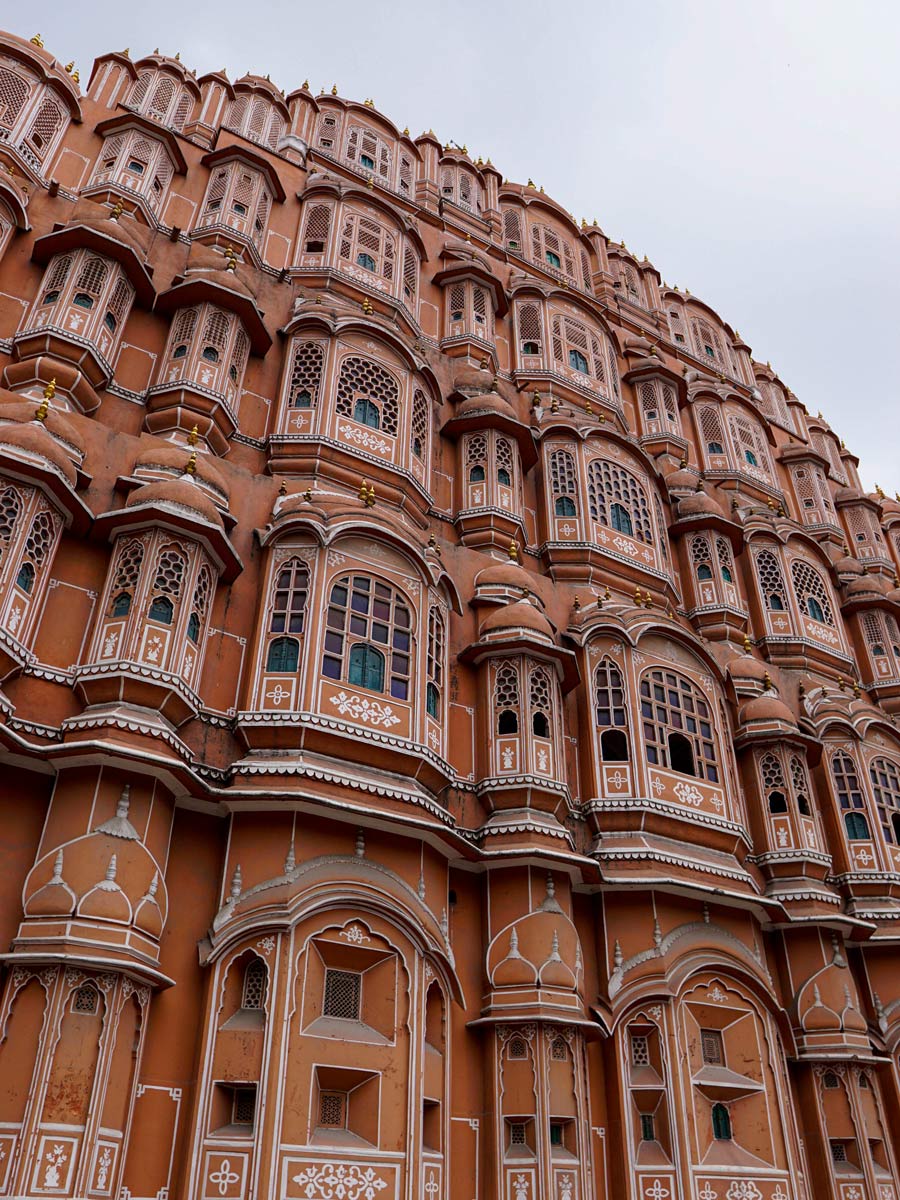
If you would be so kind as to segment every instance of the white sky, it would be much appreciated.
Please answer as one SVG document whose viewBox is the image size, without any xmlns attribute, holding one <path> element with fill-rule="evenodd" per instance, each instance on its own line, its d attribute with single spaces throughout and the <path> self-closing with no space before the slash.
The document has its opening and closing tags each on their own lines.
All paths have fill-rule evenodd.
<svg viewBox="0 0 900 1200">
<path fill-rule="evenodd" d="M 336 83 L 342 96 L 374 99 L 378 108 L 415 135 L 428 128 L 494 162 L 514 182 L 532 178 L 577 217 L 597 218 L 607 234 L 650 258 L 666 280 L 706 300 L 770 363 L 813 413 L 820 410 L 859 458 L 865 484 L 900 492 L 900 388 L 896 366 L 900 249 L 900 4 L 895 0 L 585 0 L 493 0 L 387 0 L 220 0 L 220 4 L 162 0 L 146 5 L 99 0 L 80 6 L 58 0 L 34 0 L 0 17 L 22 36 L 41 31 L 47 47 L 64 62 L 74 58 L 85 83 L 96 54 L 129 46 L 134 59 L 158 47 L 200 72 L 225 66 L 232 79 L 248 70 L 267 74 L 288 92 L 308 78 L 314 91 Z"/>
</svg>

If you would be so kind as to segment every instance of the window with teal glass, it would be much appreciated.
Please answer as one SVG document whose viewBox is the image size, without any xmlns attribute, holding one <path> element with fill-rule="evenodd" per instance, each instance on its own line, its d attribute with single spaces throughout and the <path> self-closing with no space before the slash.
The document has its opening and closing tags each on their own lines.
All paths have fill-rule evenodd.
<svg viewBox="0 0 900 1200">
<path fill-rule="evenodd" d="M 269 645 L 266 662 L 266 671 L 288 673 L 297 671 L 299 661 L 299 641 L 295 638 L 283 636 L 274 639 Z"/>
<path fill-rule="evenodd" d="M 349 682 L 353 685 L 380 692 L 384 690 L 385 658 L 383 653 L 371 645 L 360 643 L 351 647 L 349 658 Z"/>
<path fill-rule="evenodd" d="M 354 402 L 353 419 L 359 423 L 376 429 L 380 428 L 381 415 L 378 406 L 368 398 L 360 397 Z"/>
</svg>

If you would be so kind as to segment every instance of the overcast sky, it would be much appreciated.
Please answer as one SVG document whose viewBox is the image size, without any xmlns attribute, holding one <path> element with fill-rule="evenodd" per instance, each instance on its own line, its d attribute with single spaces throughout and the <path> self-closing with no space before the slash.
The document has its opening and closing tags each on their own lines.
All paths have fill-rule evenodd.
<svg viewBox="0 0 900 1200">
<path fill-rule="evenodd" d="M 900 246 L 900 4 L 895 0 L 584 0 L 493 0 L 334 0 L 156 1 L 150 6 L 98 0 L 79 6 L 55 0 L 33 0 L 0 18 L 25 37 L 41 31 L 47 47 L 64 62 L 74 58 L 85 83 L 96 54 L 129 46 L 134 59 L 158 47 L 200 72 L 226 67 L 232 79 L 248 70 L 269 75 L 288 92 L 308 78 L 314 91 L 336 83 L 342 96 L 374 99 L 378 108 L 415 135 L 431 126 L 442 141 L 454 140 L 494 162 L 511 181 L 533 180 L 578 217 L 597 218 L 607 234 L 650 258 L 668 282 L 692 290 L 738 329 L 758 359 L 769 361 L 813 414 L 820 410 L 859 458 L 866 486 L 900 492 L 900 387 L 897 368 Z"/>
</svg>

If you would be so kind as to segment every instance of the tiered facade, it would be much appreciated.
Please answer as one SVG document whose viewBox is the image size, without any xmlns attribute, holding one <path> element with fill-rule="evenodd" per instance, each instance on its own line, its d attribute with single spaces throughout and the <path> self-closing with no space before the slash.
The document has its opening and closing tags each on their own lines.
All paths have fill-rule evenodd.
<svg viewBox="0 0 900 1200">
<path fill-rule="evenodd" d="M 367 102 L 190 70 L 176 58 L 109 53 L 97 60 L 86 93 L 39 39 L 0 36 L 0 862 L 0 1195 L 238 1200 L 892 1200 L 900 1199 L 900 732 L 900 504 L 862 489 L 854 456 L 710 307 L 544 195 L 427 133 L 413 139 Z"/>
</svg>

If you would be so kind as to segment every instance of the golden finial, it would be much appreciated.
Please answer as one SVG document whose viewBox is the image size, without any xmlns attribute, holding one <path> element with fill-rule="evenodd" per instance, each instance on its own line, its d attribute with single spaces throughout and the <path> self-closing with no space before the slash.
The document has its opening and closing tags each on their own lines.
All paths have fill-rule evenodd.
<svg viewBox="0 0 900 1200">
<path fill-rule="evenodd" d="M 126 58 L 130 58 L 130 47 L 126 47 L 121 53 Z"/>
<path fill-rule="evenodd" d="M 508 556 L 511 562 L 518 562 L 519 555 L 518 548 L 516 541 L 512 539 L 508 548 Z"/>
<path fill-rule="evenodd" d="M 72 74 L 71 78 L 76 85 L 80 83 L 80 74 L 78 70 L 79 69 L 75 69 Z"/>
<path fill-rule="evenodd" d="M 71 74 L 74 67 L 74 59 L 65 65 L 64 69 L 66 73 Z"/>
<path fill-rule="evenodd" d="M 374 311 L 374 308 L 369 297 L 363 297 L 362 308 L 364 315 L 372 315 Z"/>
<path fill-rule="evenodd" d="M 576 593 L 573 603 L 573 607 L 576 612 L 580 611 L 581 607 L 581 601 Z"/>
<path fill-rule="evenodd" d="M 110 214 L 110 219 L 118 221 L 118 220 L 124 211 L 124 203 L 121 197 L 117 198 L 116 202 Z"/>
<path fill-rule="evenodd" d="M 175 57 L 174 55 L 175 61 L 181 62 L 180 61 L 180 52 L 176 52 Z"/>
<path fill-rule="evenodd" d="M 767 506 L 771 511 L 775 511 L 776 507 L 775 503 L 772 497 L 770 495 L 767 499 Z"/>
<path fill-rule="evenodd" d="M 854 697 L 858 699 L 861 695 L 861 688 L 859 682 L 855 680 L 853 690 Z"/>
<path fill-rule="evenodd" d="M 596 606 L 598 610 L 602 610 L 604 605 L 604 597 L 598 593 L 596 600 Z"/>
<path fill-rule="evenodd" d="M 532 397 L 532 407 L 536 409 L 541 407 L 541 397 L 539 392 L 535 390 Z"/>
<path fill-rule="evenodd" d="M 604 600 L 608 601 L 611 597 L 611 592 L 609 586 L 610 585 L 606 585 L 604 592 Z"/>
<path fill-rule="evenodd" d="M 279 488 L 279 496 L 283 497 L 287 495 L 287 488 L 286 481 L 282 478 Z"/>
<path fill-rule="evenodd" d="M 586 411 L 588 415 L 593 415 L 593 407 L 590 400 L 586 400 Z"/>
<path fill-rule="evenodd" d="M 636 584 L 634 595 L 634 604 L 639 607 L 642 605 L 642 599 L 640 589 Z"/>
<path fill-rule="evenodd" d="M 44 388 L 43 395 L 45 400 L 50 401 L 54 398 L 57 386 L 55 377 L 53 377 Z"/>
<path fill-rule="evenodd" d="M 33 44 L 39 48 L 44 48 L 44 43 L 42 37 L 40 33 L 36 33 L 30 40 L 31 44 Z"/>
<path fill-rule="evenodd" d="M 363 479 L 359 491 L 358 497 L 363 503 L 367 502 L 369 484 L 367 479 Z"/>
<path fill-rule="evenodd" d="M 229 243 L 225 248 L 226 266 L 226 270 L 233 273 L 236 272 L 237 262 L 236 252 L 233 246 Z"/>
<path fill-rule="evenodd" d="M 192 447 L 197 445 L 199 438 L 199 429 L 197 424 L 194 424 L 188 435 L 187 444 Z"/>
<path fill-rule="evenodd" d="M 185 474 L 193 476 L 196 474 L 197 453 L 196 450 L 192 450 L 192 451 L 185 469 Z"/>
<path fill-rule="evenodd" d="M 679 469 L 682 470 L 687 469 L 688 461 L 686 457 L 682 457 L 679 464 Z"/>
<path fill-rule="evenodd" d="M 876 489 L 875 487 L 876 493 L 880 499 L 885 499 L 885 494 L 880 485 L 876 483 Z"/>
<path fill-rule="evenodd" d="M 553 395 L 551 402 L 551 413 L 556 414 L 559 412 L 559 405 L 557 397 Z"/>
<path fill-rule="evenodd" d="M 408 126 L 405 126 L 403 132 L 403 136 L 408 137 L 410 136 L 410 131 Z"/>
<path fill-rule="evenodd" d="M 308 91 L 310 87 L 309 80 L 305 79 L 302 85 L 302 90 L 306 90 Z"/>
<path fill-rule="evenodd" d="M 536 186 L 534 182 L 530 177 L 527 182 L 527 186 L 533 188 Z"/>
<path fill-rule="evenodd" d="M 490 387 L 489 389 L 491 393 L 495 393 L 499 392 L 499 387 L 497 377 L 493 377 L 491 381 Z"/>
<path fill-rule="evenodd" d="M 840 691 L 842 692 L 846 690 L 846 682 L 843 676 L 838 676 L 838 686 Z"/>
<path fill-rule="evenodd" d="M 155 55 L 159 55 L 159 47 L 156 47 L 153 52 L 154 54 Z"/>
<path fill-rule="evenodd" d="M 779 503 L 777 509 L 777 517 L 786 517 L 786 512 L 784 508 L 783 504 Z"/>
<path fill-rule="evenodd" d="M 465 240 L 466 243 L 471 243 L 471 236 L 469 232 L 467 230 Z"/>
<path fill-rule="evenodd" d="M 645 591 L 644 600 L 644 605 L 647 609 L 652 607 L 652 599 L 651 595 L 649 591 Z"/>
<path fill-rule="evenodd" d="M 370 483 L 366 499 L 366 507 L 372 507 L 375 503 L 375 491 L 374 486 Z"/>
<path fill-rule="evenodd" d="M 462 153 L 467 155 L 468 153 L 467 145 L 463 143 L 462 149 Z"/>
<path fill-rule="evenodd" d="M 308 487 L 304 494 L 304 498 L 308 504 L 312 502 L 313 495 L 312 488 Z"/>
<path fill-rule="evenodd" d="M 772 688 L 772 680 L 767 670 L 764 675 L 763 688 L 766 692 Z"/>
<path fill-rule="evenodd" d="M 750 654 L 752 649 L 752 645 L 749 637 L 747 633 L 745 633 L 743 639 L 743 646 L 745 653 Z"/>
<path fill-rule="evenodd" d="M 366 186 L 368 189 L 372 189 L 374 187 L 374 183 L 373 176 L 370 175 L 367 179 Z"/>
<path fill-rule="evenodd" d="M 35 414 L 35 420 L 42 424 L 45 421 L 49 411 L 50 403 L 55 394 L 56 386 L 56 382 L 54 377 L 47 385 L 44 390 L 43 397 L 44 397 Z"/>
<path fill-rule="evenodd" d="M 336 85 L 333 85 L 331 91 L 331 95 L 333 96 L 337 96 L 338 94 L 338 90 Z"/>
</svg>

